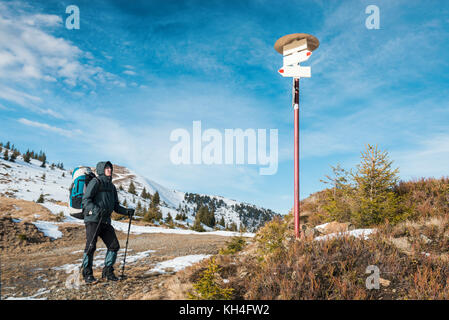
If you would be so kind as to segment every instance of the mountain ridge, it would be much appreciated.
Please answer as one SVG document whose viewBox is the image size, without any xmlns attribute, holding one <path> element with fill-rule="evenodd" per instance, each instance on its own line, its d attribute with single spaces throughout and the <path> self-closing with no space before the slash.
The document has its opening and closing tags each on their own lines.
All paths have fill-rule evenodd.
<svg viewBox="0 0 449 320">
<path fill-rule="evenodd" d="M 219 206 L 213 207 L 217 222 L 224 218 L 225 227 L 216 224 L 218 229 L 231 228 L 235 231 L 245 229 L 252 232 L 260 228 L 263 224 L 279 214 L 267 209 L 252 204 L 231 199 L 217 195 L 198 194 L 170 189 L 121 165 L 114 165 L 113 176 L 113 182 L 117 187 L 120 204 L 121 202 L 136 208 L 139 203 L 141 207 L 145 208 L 149 207 L 151 202 L 150 197 L 146 198 L 141 197 L 143 189 L 152 196 L 158 191 L 161 200 L 160 209 L 164 220 L 170 214 L 173 218 L 181 211 L 187 215 L 186 221 L 176 221 L 188 228 L 194 224 L 196 212 L 200 205 L 206 205 L 210 203 L 219 203 Z M 48 199 L 63 202 L 68 202 L 68 191 L 71 181 L 71 169 L 65 169 L 59 166 L 49 165 L 41 168 L 41 162 L 36 159 L 29 159 L 29 163 L 24 161 L 24 155 L 18 154 L 13 162 L 4 159 L 3 155 L 7 149 L 3 147 L 0 159 L 0 195 L 15 197 L 26 200 L 36 201 L 41 193 Z M 193 202 L 186 199 L 192 195 L 203 200 L 203 202 Z M 126 191 L 133 182 L 136 192 L 132 194 Z M 213 229 L 204 226 L 207 232 Z"/>
</svg>

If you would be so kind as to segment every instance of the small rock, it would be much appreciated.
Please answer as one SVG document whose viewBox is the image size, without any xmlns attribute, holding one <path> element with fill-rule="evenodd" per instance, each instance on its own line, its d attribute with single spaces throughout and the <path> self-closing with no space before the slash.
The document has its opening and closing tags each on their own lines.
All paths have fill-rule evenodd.
<svg viewBox="0 0 449 320">
<path fill-rule="evenodd" d="M 351 223 L 341 223 L 335 221 L 319 226 L 315 227 L 316 230 L 322 234 L 329 234 L 334 233 L 345 232 L 349 230 L 350 224 Z"/>
<path fill-rule="evenodd" d="M 425 244 L 428 244 L 432 242 L 433 241 L 424 235 L 422 233 L 420 236 L 422 240 L 423 240 Z"/>
<path fill-rule="evenodd" d="M 387 287 L 390 285 L 391 281 L 386 279 L 380 278 L 379 277 L 379 282 L 382 286 Z"/>
</svg>

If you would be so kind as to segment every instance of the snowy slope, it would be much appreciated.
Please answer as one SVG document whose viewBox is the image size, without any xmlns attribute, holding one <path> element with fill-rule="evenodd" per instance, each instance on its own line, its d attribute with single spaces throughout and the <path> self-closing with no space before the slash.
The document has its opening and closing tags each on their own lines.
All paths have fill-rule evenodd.
<svg viewBox="0 0 449 320">
<path fill-rule="evenodd" d="M 41 162 L 33 159 L 28 163 L 24 162 L 22 156 L 18 156 L 15 162 L 3 160 L 3 153 L 0 153 L 0 195 L 31 201 L 36 201 L 42 193 L 46 201 L 44 205 L 53 212 L 65 212 L 64 207 L 53 202 L 67 202 L 71 180 L 71 170 L 64 170 L 57 168 L 52 169 L 48 163 L 46 168 L 40 167 Z M 136 207 L 138 203 L 144 208 L 148 208 L 151 201 L 140 196 L 143 189 L 152 195 L 157 191 L 160 197 L 160 209 L 164 219 L 169 213 L 174 219 L 181 207 L 187 217 L 187 221 L 176 221 L 177 223 L 192 226 L 195 219 L 195 214 L 198 208 L 198 203 L 194 203 L 185 198 L 189 193 L 169 189 L 122 166 L 114 165 L 113 176 L 113 182 L 117 187 L 120 204 L 126 201 L 127 207 Z M 249 231 L 254 231 L 264 223 L 266 219 L 271 218 L 271 213 L 266 213 L 265 209 L 259 207 L 218 196 L 199 194 L 190 194 L 190 196 L 200 197 L 220 204 L 215 209 L 215 218 L 217 223 L 223 218 L 227 226 L 233 223 L 238 227 L 242 224 L 246 226 Z M 252 210 L 264 212 L 263 218 L 250 218 L 245 212 L 246 208 L 238 210 L 234 206 L 251 206 Z M 127 192 L 131 182 L 135 185 L 136 195 Z M 212 231 L 212 229 L 204 226 L 207 231 Z"/>
</svg>

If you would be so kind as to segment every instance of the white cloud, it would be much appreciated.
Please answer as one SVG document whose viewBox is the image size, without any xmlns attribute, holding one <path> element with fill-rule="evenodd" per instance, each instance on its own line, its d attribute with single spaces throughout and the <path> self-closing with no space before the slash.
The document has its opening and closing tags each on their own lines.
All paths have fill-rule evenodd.
<svg viewBox="0 0 449 320">
<path fill-rule="evenodd" d="M 391 153 L 391 158 L 399 168 L 401 177 L 402 179 L 419 178 L 424 176 L 428 177 L 432 176 L 438 178 L 445 176 L 449 176 L 448 166 L 449 152 L 449 133 L 444 134 L 438 134 L 421 140 L 416 147 L 410 148 L 406 150 L 392 151 Z"/>
<path fill-rule="evenodd" d="M 74 133 L 80 134 L 80 130 L 75 130 L 73 131 L 60 128 L 53 126 L 47 125 L 49 124 L 29 120 L 24 118 L 21 118 L 17 121 L 25 125 L 42 129 L 60 134 L 67 137 L 72 137 Z"/>
<path fill-rule="evenodd" d="M 137 73 L 131 70 L 126 70 L 124 71 L 123 72 L 123 73 L 129 75 L 133 75 L 131 76 L 137 75 Z"/>
<path fill-rule="evenodd" d="M 80 62 L 83 57 L 93 61 L 93 55 L 89 52 L 84 52 L 69 41 L 63 38 L 53 36 L 49 31 L 53 27 L 61 26 L 62 20 L 60 16 L 45 14 L 36 14 L 32 15 L 26 14 L 11 5 L 2 3 L 0 7 L 0 79 L 15 83 L 28 84 L 34 80 L 42 80 L 48 82 L 55 82 L 58 78 L 71 87 L 78 85 L 87 84 L 95 88 L 95 81 L 112 83 L 120 78 L 115 75 L 105 72 L 102 68 Z"/>
<path fill-rule="evenodd" d="M 22 22 L 32 26 L 41 25 L 50 26 L 54 26 L 61 25 L 62 23 L 62 18 L 56 15 L 44 14 L 35 14 L 33 15 L 32 15 L 21 17 Z"/>
<path fill-rule="evenodd" d="M 0 98 L 13 102 L 21 106 L 26 107 L 32 106 L 35 103 L 41 102 L 43 100 L 39 97 L 35 96 L 4 86 L 0 86 Z"/>
</svg>

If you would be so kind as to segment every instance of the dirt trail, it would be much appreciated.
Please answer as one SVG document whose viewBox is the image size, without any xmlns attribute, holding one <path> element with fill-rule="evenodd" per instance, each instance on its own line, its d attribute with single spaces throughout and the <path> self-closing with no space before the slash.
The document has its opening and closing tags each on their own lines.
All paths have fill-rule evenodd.
<svg viewBox="0 0 449 320">
<path fill-rule="evenodd" d="M 85 285 L 82 281 L 79 289 L 67 289 L 65 283 L 70 274 L 63 270 L 53 269 L 68 264 L 79 264 L 85 243 L 84 226 L 65 224 L 58 228 L 65 234 L 62 238 L 51 241 L 47 239 L 40 241 L 16 243 L 11 247 L 3 245 L 1 259 L 1 299 L 27 297 L 53 299 L 126 299 L 137 293 L 147 293 L 158 288 L 161 283 L 174 273 L 169 272 L 164 274 L 147 273 L 156 263 L 182 256 L 202 254 L 207 255 L 216 254 L 229 238 L 215 235 L 146 234 L 136 235 L 130 235 L 126 268 L 125 273 L 128 279 L 118 282 L 99 281 L 96 285 Z M 135 254 L 154 249 L 149 255 L 134 262 L 128 263 Z M 96 259 L 104 253 L 105 247 L 103 243 L 99 238 L 97 245 Z M 122 250 L 126 243 L 126 234 L 116 231 Z M 117 275 L 120 275 L 119 267 L 123 259 L 120 253 L 115 266 Z M 8 226 L 8 221 L 3 221 L 3 234 L 13 232 Z M 94 275 L 98 280 L 101 276 L 102 263 L 94 271 Z M 24 229 L 26 222 L 21 222 Z"/>
</svg>

